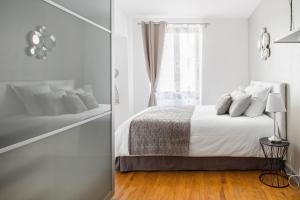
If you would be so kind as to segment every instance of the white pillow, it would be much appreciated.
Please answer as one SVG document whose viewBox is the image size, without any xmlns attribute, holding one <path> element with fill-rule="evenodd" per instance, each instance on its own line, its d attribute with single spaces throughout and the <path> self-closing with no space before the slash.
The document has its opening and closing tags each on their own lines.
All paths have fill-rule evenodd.
<svg viewBox="0 0 300 200">
<path fill-rule="evenodd" d="M 36 116 L 42 115 L 43 114 L 43 110 L 39 103 L 37 101 L 35 97 L 35 95 L 40 94 L 47 93 L 51 92 L 50 88 L 48 84 L 36 84 L 32 85 L 10 85 L 10 86 L 24 106 L 28 114 Z"/>
<path fill-rule="evenodd" d="M 74 94 L 67 94 L 62 97 L 63 102 L 65 107 L 68 112 L 68 113 L 75 114 L 83 112 L 88 110 L 88 109 L 82 101 L 78 95 Z"/>
<path fill-rule="evenodd" d="M 256 86 L 248 86 L 245 90 L 246 92 L 252 96 L 250 105 L 247 109 L 244 114 L 249 117 L 256 117 L 261 115 L 264 113 L 266 106 L 267 99 L 269 94 L 272 88 L 259 85 L 254 85 Z"/>
<path fill-rule="evenodd" d="M 96 99 L 92 93 L 88 93 L 84 92 L 85 93 L 79 93 L 77 94 L 83 102 L 85 105 L 89 110 L 92 109 L 97 108 L 99 105 Z"/>
<path fill-rule="evenodd" d="M 229 115 L 232 117 L 237 117 L 242 115 L 246 110 L 250 104 L 251 102 L 251 95 L 247 94 L 243 94 L 239 95 L 234 96 L 236 97 L 232 97 L 233 99 L 233 101 L 229 109 Z"/>
<path fill-rule="evenodd" d="M 255 85 L 253 86 L 248 86 L 245 90 L 245 92 L 251 95 L 252 95 L 253 98 L 257 98 L 259 100 L 263 101 L 267 101 L 268 95 L 270 93 L 271 89 L 272 88 L 260 85 Z"/>
<path fill-rule="evenodd" d="M 56 91 L 58 92 L 53 92 L 42 94 L 40 94 L 36 95 L 37 100 L 42 108 L 43 110 L 43 114 L 45 115 L 52 116 L 61 115 L 66 113 L 66 111 L 62 98 L 62 97 L 67 94 L 63 91 Z"/>
<path fill-rule="evenodd" d="M 252 97 L 251 102 L 249 106 L 245 112 L 244 115 L 248 116 L 249 117 L 257 117 L 263 114 L 264 110 L 265 110 L 266 106 L 265 102 L 259 100 L 254 98 L 253 99 Z"/>
<path fill-rule="evenodd" d="M 245 91 L 239 90 L 234 90 L 234 91 L 230 93 L 230 97 L 231 96 L 233 100 L 238 98 L 242 95 L 246 94 Z"/>
</svg>

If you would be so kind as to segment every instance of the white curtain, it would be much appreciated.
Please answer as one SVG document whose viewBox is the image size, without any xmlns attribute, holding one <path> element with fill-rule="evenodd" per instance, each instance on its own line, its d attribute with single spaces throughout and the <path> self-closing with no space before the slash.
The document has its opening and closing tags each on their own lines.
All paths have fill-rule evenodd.
<svg viewBox="0 0 300 200">
<path fill-rule="evenodd" d="M 168 24 L 165 37 L 165 41 L 161 68 L 156 95 L 158 105 L 196 105 L 201 103 L 201 76 L 202 54 L 203 32 L 203 26 L 198 24 L 188 25 L 176 25 Z"/>
</svg>

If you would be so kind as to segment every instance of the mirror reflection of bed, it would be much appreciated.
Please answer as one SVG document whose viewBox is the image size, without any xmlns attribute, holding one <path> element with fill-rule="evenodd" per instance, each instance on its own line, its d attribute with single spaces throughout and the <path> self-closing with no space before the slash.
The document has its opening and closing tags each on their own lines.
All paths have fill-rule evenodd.
<svg viewBox="0 0 300 200">
<path fill-rule="evenodd" d="M 56 81 L 22 81 L 0 82 L 0 149 L 41 135 L 42 135 L 91 118 L 105 113 L 110 111 L 111 109 L 109 104 L 101 104 L 95 96 L 91 85 L 83 85 L 80 87 L 75 87 L 74 81 L 70 80 L 58 80 Z"/>
</svg>

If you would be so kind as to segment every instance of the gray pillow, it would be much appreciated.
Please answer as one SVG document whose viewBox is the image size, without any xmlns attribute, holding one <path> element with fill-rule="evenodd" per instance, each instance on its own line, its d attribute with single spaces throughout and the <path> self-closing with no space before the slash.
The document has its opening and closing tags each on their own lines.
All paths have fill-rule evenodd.
<svg viewBox="0 0 300 200">
<path fill-rule="evenodd" d="M 216 114 L 218 115 L 222 115 L 227 113 L 229 109 L 232 102 L 232 96 L 231 98 L 230 94 L 225 94 L 221 96 L 218 100 L 215 107 L 216 109 Z"/>
<path fill-rule="evenodd" d="M 79 93 L 77 94 L 88 109 L 93 109 L 98 107 L 99 106 L 97 101 L 93 94 L 91 93 L 87 93 L 83 92 L 85 93 Z"/>
<path fill-rule="evenodd" d="M 84 103 L 82 101 L 79 97 L 78 95 L 74 94 L 66 94 L 68 95 L 64 95 L 62 99 L 66 109 L 69 112 L 67 113 L 75 114 L 83 112 L 88 110 Z"/>
<path fill-rule="evenodd" d="M 251 102 L 251 95 L 249 94 L 242 94 L 235 96 L 233 99 L 233 101 L 229 109 L 229 115 L 232 117 L 237 117 L 242 115 L 246 110 L 249 106 Z"/>
</svg>

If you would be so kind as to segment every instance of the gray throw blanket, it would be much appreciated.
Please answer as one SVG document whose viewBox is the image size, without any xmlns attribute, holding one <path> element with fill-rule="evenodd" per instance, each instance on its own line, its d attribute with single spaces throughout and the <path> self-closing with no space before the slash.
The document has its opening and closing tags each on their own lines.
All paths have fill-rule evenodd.
<svg viewBox="0 0 300 200">
<path fill-rule="evenodd" d="M 168 155 L 173 156 L 184 155 L 188 155 L 189 151 L 190 133 L 190 123 L 193 112 L 195 107 L 193 106 L 167 106 L 165 107 L 152 107 L 147 111 L 139 115 L 133 119 L 130 125 L 129 140 L 129 151 L 130 155 Z"/>
</svg>

